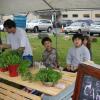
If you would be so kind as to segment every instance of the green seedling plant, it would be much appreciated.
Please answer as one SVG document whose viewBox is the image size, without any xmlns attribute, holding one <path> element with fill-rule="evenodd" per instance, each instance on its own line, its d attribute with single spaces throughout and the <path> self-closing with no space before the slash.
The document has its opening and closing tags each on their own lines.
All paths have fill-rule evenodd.
<svg viewBox="0 0 100 100">
<path fill-rule="evenodd" d="M 35 76 L 35 80 L 40 81 L 43 83 L 48 82 L 52 82 L 50 83 L 56 84 L 57 83 L 60 78 L 61 80 L 62 74 L 60 72 L 56 71 L 51 68 L 42 68 L 44 69 L 40 69 L 39 71 Z"/>
<path fill-rule="evenodd" d="M 29 80 L 31 83 L 33 79 L 33 74 L 30 72 L 29 67 L 31 63 L 29 60 L 22 60 L 22 61 L 19 66 L 18 71 L 20 74 L 23 81 Z"/>
<path fill-rule="evenodd" d="M 11 54 L 7 56 L 7 64 L 9 65 L 20 64 L 21 62 L 21 58 L 17 55 L 15 55 Z"/>
<path fill-rule="evenodd" d="M 0 58 L 5 60 L 5 64 L 9 65 L 20 64 L 22 59 L 17 53 L 17 52 L 11 50 L 7 50 L 1 54 L 3 57 L 0 57 Z"/>
<path fill-rule="evenodd" d="M 6 68 L 7 66 L 6 59 L 6 55 L 2 54 L 0 54 L 0 68 Z"/>
</svg>

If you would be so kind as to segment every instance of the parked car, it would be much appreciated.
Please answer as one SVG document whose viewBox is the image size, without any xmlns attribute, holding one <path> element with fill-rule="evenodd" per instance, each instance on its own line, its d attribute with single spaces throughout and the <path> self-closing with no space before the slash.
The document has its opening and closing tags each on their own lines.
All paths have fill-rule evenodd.
<svg viewBox="0 0 100 100">
<path fill-rule="evenodd" d="M 78 33 L 85 32 L 89 32 L 89 25 L 87 23 L 83 22 L 75 22 L 70 25 L 71 26 L 64 27 L 64 31 L 66 34 L 71 33 Z"/>
<path fill-rule="evenodd" d="M 0 31 L 4 31 L 3 23 L 0 23 Z"/>
<path fill-rule="evenodd" d="M 38 32 L 44 31 L 51 32 L 53 25 L 51 21 L 46 19 L 36 19 L 38 20 L 34 20 L 30 22 L 27 22 L 26 25 L 26 32 L 29 31 L 34 31 L 35 33 Z"/>
<path fill-rule="evenodd" d="M 74 22 L 71 20 L 61 20 L 60 22 L 61 28 L 63 24 L 63 27 L 69 26 Z"/>
<path fill-rule="evenodd" d="M 92 24 L 91 23 L 90 30 L 90 35 L 97 34 L 99 34 L 100 37 L 100 21 L 97 21 L 95 22 Z"/>
<path fill-rule="evenodd" d="M 85 20 L 77 20 L 74 22 L 84 22 L 88 24 L 90 26 L 93 22 L 93 20 L 89 19 Z"/>
<path fill-rule="evenodd" d="M 61 21 L 57 21 L 53 22 L 53 27 L 56 28 L 54 27 L 59 28 L 61 28 L 63 24 L 63 28 L 64 27 L 68 26 L 72 23 L 74 22 L 71 20 L 59 20 Z"/>
</svg>

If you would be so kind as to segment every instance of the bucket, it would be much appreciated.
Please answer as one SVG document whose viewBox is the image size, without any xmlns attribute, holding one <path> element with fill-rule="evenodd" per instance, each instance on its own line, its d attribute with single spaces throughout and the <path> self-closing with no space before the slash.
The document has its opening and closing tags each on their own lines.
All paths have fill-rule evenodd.
<svg viewBox="0 0 100 100">
<path fill-rule="evenodd" d="M 18 70 L 19 64 L 14 64 L 16 65 L 10 65 L 8 66 L 9 76 L 14 77 L 18 76 Z"/>
</svg>

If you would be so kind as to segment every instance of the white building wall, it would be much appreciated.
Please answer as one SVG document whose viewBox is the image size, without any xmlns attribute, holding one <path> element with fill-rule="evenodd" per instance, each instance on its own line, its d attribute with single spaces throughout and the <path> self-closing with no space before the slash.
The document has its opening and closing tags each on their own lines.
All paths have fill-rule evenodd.
<svg viewBox="0 0 100 100">
<path fill-rule="evenodd" d="M 61 19 L 70 19 L 74 21 L 74 20 L 85 19 L 91 19 L 95 21 L 96 19 L 96 21 L 100 20 L 100 17 L 96 18 L 95 15 L 96 14 L 100 14 L 100 10 L 72 10 L 74 11 L 70 10 L 71 11 L 61 11 L 61 16 L 62 14 Z M 84 14 L 89 14 L 90 17 L 88 18 L 84 17 Z M 73 17 L 73 14 L 77 14 L 79 16 L 77 17 Z M 64 14 L 69 16 L 65 18 L 62 16 L 65 15 Z"/>
<path fill-rule="evenodd" d="M 95 10 L 97 11 L 92 11 L 92 19 L 96 21 L 100 21 L 100 17 L 97 18 L 96 19 L 95 14 L 100 14 L 100 10 Z"/>
</svg>

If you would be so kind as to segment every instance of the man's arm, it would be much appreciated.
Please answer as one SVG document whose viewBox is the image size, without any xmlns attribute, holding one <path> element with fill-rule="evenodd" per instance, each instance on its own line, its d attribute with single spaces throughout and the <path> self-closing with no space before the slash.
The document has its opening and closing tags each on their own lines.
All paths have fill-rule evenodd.
<svg viewBox="0 0 100 100">
<path fill-rule="evenodd" d="M 20 48 L 16 49 L 17 52 L 21 55 L 22 55 L 25 49 L 25 47 L 18 47 Z"/>
<path fill-rule="evenodd" d="M 25 49 L 25 47 L 20 47 L 16 50 L 20 51 L 24 51 Z"/>
</svg>

